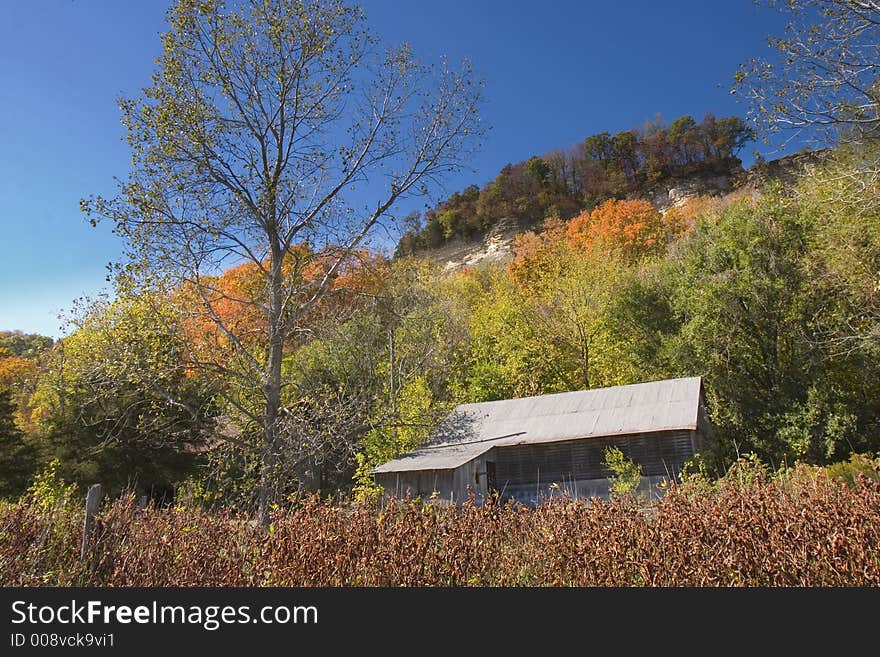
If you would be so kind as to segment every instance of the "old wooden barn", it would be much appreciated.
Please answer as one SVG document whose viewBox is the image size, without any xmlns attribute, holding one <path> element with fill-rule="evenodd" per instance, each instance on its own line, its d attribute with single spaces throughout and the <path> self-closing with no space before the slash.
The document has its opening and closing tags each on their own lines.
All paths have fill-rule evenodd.
<svg viewBox="0 0 880 657">
<path fill-rule="evenodd" d="M 694 377 L 457 406 L 426 445 L 375 468 L 372 474 L 388 495 L 433 497 L 455 503 L 467 498 L 469 488 L 482 500 L 489 491 L 496 491 L 504 498 L 532 504 L 544 496 L 567 492 L 571 497 L 608 497 L 608 471 L 604 463 L 604 448 L 613 444 L 642 467 L 641 493 L 658 496 L 657 483 L 677 477 L 685 461 L 701 450 L 711 431 L 700 377 Z"/>
</svg>

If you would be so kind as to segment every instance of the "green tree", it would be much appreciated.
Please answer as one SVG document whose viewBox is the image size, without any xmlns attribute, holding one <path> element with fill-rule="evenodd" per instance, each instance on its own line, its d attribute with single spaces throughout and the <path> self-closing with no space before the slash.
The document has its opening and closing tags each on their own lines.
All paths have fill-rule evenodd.
<svg viewBox="0 0 880 657">
<path fill-rule="evenodd" d="M 510 280 L 504 271 L 496 268 L 489 273 L 485 291 L 476 300 L 468 327 L 470 338 L 464 364 L 455 383 L 457 399 L 462 402 L 478 402 L 540 394 L 547 385 L 547 359 L 531 319 L 531 309 L 528 300 Z"/>
<path fill-rule="evenodd" d="M 9 390 L 0 386 L 0 499 L 14 499 L 23 493 L 31 479 L 35 471 L 36 462 L 34 449 L 17 426 L 14 419 L 15 408 Z"/>
<path fill-rule="evenodd" d="M 695 145 L 698 141 L 698 131 L 696 123 L 690 115 L 685 115 L 672 122 L 669 127 L 668 135 L 671 146 L 676 150 L 676 155 L 680 163 L 687 164 L 694 160 L 695 156 Z"/>
<path fill-rule="evenodd" d="M 44 461 L 59 459 L 59 471 L 66 480 L 86 485 L 100 482 L 111 492 L 131 485 L 168 492 L 192 472 L 200 450 L 208 444 L 215 428 L 214 386 L 212 379 L 195 377 L 181 330 L 169 334 L 169 326 L 180 326 L 168 316 L 171 306 L 164 295 L 142 290 L 126 292 L 120 289 L 114 301 L 96 300 L 76 310 L 70 322 L 74 330 L 56 345 L 31 401 L 36 428 L 34 437 Z"/>
<path fill-rule="evenodd" d="M 645 174 L 648 182 L 655 182 L 667 176 L 672 170 L 674 166 L 674 150 L 668 139 L 668 130 L 659 116 L 651 120 L 646 121 L 640 132 L 640 144 L 645 164 Z"/>
<path fill-rule="evenodd" d="M 808 325 L 803 306 L 807 282 L 800 264 L 806 248 L 804 226 L 775 199 L 767 199 L 758 209 L 744 202 L 727 210 L 717 224 L 701 221 L 692 237 L 681 244 L 674 266 L 673 306 L 682 327 L 674 340 L 680 373 L 690 375 L 698 373 L 706 376 L 716 424 L 724 436 L 729 458 L 735 449 L 735 443 L 757 450 L 763 458 L 779 463 L 786 450 L 774 440 L 779 419 L 803 388 L 815 359 L 803 338 Z"/>
<path fill-rule="evenodd" d="M 604 453 L 604 463 L 611 473 L 609 477 L 610 485 L 609 492 L 615 495 L 624 496 L 633 495 L 637 490 L 640 484 L 642 471 L 640 465 L 627 458 L 619 448 L 614 446 L 607 446 Z"/>
<path fill-rule="evenodd" d="M 8 355 L 32 359 L 36 358 L 50 349 L 53 344 L 53 339 L 49 337 L 36 334 L 27 334 L 20 331 L 0 331 L 0 357 L 4 356 L 2 349 L 9 351 Z"/>
<path fill-rule="evenodd" d="M 227 10 L 221 1 L 178 0 L 168 12 L 169 31 L 162 36 L 163 51 L 151 86 L 138 98 L 121 100 L 134 169 L 115 200 L 93 199 L 83 205 L 93 216 L 110 217 L 129 244 L 133 261 L 195 291 L 202 302 L 201 313 L 215 323 L 236 350 L 240 368 L 227 376 L 246 377 L 263 398 L 262 408 L 248 419 L 262 434 L 258 516 L 267 523 L 281 451 L 284 346 L 325 294 L 335 274 L 404 196 L 425 192 L 428 185 L 447 172 L 457 170 L 481 132 L 477 110 L 481 89 L 468 70 L 430 69 L 417 63 L 406 45 L 379 55 L 376 41 L 366 29 L 362 12 L 337 0 L 265 2 L 249 0 Z M 215 292 L 205 274 L 247 260 L 260 269 L 266 293 L 254 306 L 266 317 L 266 338 L 253 347 L 221 320 L 214 306 Z M 354 191 L 368 180 L 373 199 L 367 200 Z M 318 265 L 323 275 L 306 276 Z"/>
<path fill-rule="evenodd" d="M 550 169 L 545 160 L 537 156 L 532 156 L 525 164 L 526 169 L 539 185 L 543 186 L 547 184 L 550 173 Z"/>
<path fill-rule="evenodd" d="M 642 173 L 640 159 L 638 136 L 634 130 L 626 130 L 614 135 L 612 143 L 616 166 L 623 180 L 615 190 L 616 193 L 621 195 L 637 183 Z"/>
<path fill-rule="evenodd" d="M 747 143 L 755 139 L 755 132 L 740 118 L 736 116 L 727 117 L 719 119 L 709 116 L 704 121 L 701 127 L 710 145 L 710 152 L 718 159 L 723 160 L 734 157 Z"/>
<path fill-rule="evenodd" d="M 665 343 L 674 370 L 681 375 L 701 374 L 706 378 L 708 395 L 724 458 L 732 461 L 738 452 L 755 451 L 766 462 L 777 464 L 798 459 L 822 463 L 865 445 L 856 428 L 867 429 L 872 421 L 859 397 L 864 395 L 854 380 L 868 372 L 855 362 L 830 357 L 817 340 L 816 318 L 822 299 L 806 265 L 816 226 L 789 199 L 772 193 L 758 203 L 739 203 L 723 211 L 717 223 L 701 220 L 692 238 L 681 242 L 671 262 L 672 307 L 681 328 Z"/>
<path fill-rule="evenodd" d="M 880 355 L 880 187 L 872 165 L 880 156 L 876 146 L 864 145 L 858 148 L 841 148 L 800 182 L 797 189 L 797 198 L 801 211 L 815 227 L 808 264 L 821 304 L 820 314 L 817 318 L 818 338 L 828 350 L 838 358 L 853 356 L 876 360 Z"/>
<path fill-rule="evenodd" d="M 361 451 L 357 455 L 358 467 L 355 477 L 357 484 L 354 491 L 361 497 L 366 497 L 378 491 L 371 474 L 373 468 L 421 446 L 429 436 L 435 423 L 427 421 L 432 417 L 433 399 L 425 377 L 417 377 L 401 386 L 394 398 L 394 419 L 389 422 L 387 417 L 378 423 L 377 427 L 370 430 L 364 437 Z"/>
<path fill-rule="evenodd" d="M 543 277 L 540 282 L 528 290 L 530 312 L 527 316 L 539 352 L 543 353 L 543 367 L 548 377 L 540 392 L 576 390 L 630 383 L 639 378 L 638 367 L 633 368 L 626 332 L 619 324 L 614 309 L 629 271 L 623 260 L 597 250 L 586 254 L 566 243 L 561 245 L 556 254 L 555 273 Z"/>
<path fill-rule="evenodd" d="M 437 266 L 425 261 L 403 260 L 395 263 L 375 304 L 367 307 L 352 322 L 366 324 L 368 336 L 352 342 L 352 353 L 363 353 L 365 344 L 371 345 L 369 375 L 373 397 L 357 449 L 356 492 L 366 494 L 373 490 L 370 470 L 375 466 L 421 445 L 452 407 L 452 383 L 460 369 L 470 338 L 468 328 L 473 300 L 482 293 L 479 278 L 468 273 L 444 276 Z"/>
</svg>

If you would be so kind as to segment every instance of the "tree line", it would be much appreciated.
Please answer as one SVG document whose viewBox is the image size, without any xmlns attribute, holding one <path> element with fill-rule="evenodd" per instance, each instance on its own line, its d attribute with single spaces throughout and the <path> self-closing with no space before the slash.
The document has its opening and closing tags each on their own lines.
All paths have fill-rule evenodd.
<svg viewBox="0 0 880 657">
<path fill-rule="evenodd" d="M 644 194 L 654 185 L 664 179 L 696 175 L 729 174 L 740 169 L 742 165 L 736 155 L 755 135 L 741 118 L 735 116 L 718 118 L 708 113 L 699 123 L 687 114 L 667 125 L 660 119 L 649 121 L 640 129 L 623 131 L 612 135 L 606 132 L 591 135 L 575 146 L 532 157 L 525 161 L 506 165 L 493 180 L 482 187 L 472 185 L 442 201 L 422 215 L 415 213 L 407 217 L 407 228 L 396 246 L 396 255 L 410 255 L 428 249 L 436 248 L 454 238 L 469 239 L 483 234 L 503 218 L 516 218 L 524 225 L 533 225 L 549 217 L 569 219 L 584 208 L 591 208 L 608 199 Z"/>
</svg>

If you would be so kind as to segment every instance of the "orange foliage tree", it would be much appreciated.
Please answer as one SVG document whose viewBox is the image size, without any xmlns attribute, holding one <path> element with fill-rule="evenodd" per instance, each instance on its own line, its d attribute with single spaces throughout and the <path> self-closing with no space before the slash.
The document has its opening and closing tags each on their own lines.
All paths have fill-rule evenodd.
<svg viewBox="0 0 880 657">
<path fill-rule="evenodd" d="M 692 213 L 670 211 L 664 216 L 650 202 L 643 200 L 611 200 L 605 202 L 591 211 L 585 211 L 567 222 L 556 219 L 549 219 L 540 233 L 529 231 L 518 236 L 514 243 L 514 257 L 507 269 L 511 278 L 520 288 L 532 287 L 540 281 L 561 276 L 569 258 L 618 257 L 628 260 L 662 252 L 671 242 L 685 234 L 694 224 Z"/>
<path fill-rule="evenodd" d="M 247 262 L 227 270 L 218 276 L 202 276 L 199 286 L 186 284 L 178 291 L 183 307 L 187 309 L 184 325 L 187 342 L 193 349 L 197 360 L 218 360 L 224 362 L 235 350 L 228 337 L 219 327 L 221 325 L 231 331 L 242 344 L 251 345 L 260 339 L 265 331 L 266 316 L 258 309 L 264 297 L 264 284 L 260 269 L 255 263 Z"/>
<path fill-rule="evenodd" d="M 516 236 L 513 247 L 514 257 L 508 268 L 508 273 L 515 284 L 521 288 L 530 287 L 552 275 L 561 263 L 560 250 L 566 247 L 566 223 L 558 219 L 548 219 L 545 223 L 544 228 L 541 232 L 527 231 Z"/>
<path fill-rule="evenodd" d="M 9 391 L 12 401 L 15 405 L 17 422 L 24 428 L 31 428 L 30 412 L 28 408 L 28 401 L 35 388 L 39 374 L 36 361 L 16 356 L 0 357 L 0 390 L 5 389 Z"/>
<path fill-rule="evenodd" d="M 22 387 L 32 383 L 37 374 L 37 368 L 35 362 L 31 360 L 15 356 L 10 356 L 4 358 L 0 357 L 0 386 L 12 388 Z"/>
<path fill-rule="evenodd" d="M 686 198 L 682 203 L 669 209 L 665 216 L 666 220 L 680 226 L 683 231 L 691 231 L 699 220 L 704 220 L 716 223 L 720 218 L 723 211 L 736 203 L 744 202 L 750 205 L 755 203 L 756 193 L 746 188 L 742 188 L 723 197 L 700 195 Z"/>
<path fill-rule="evenodd" d="M 685 231 L 687 226 L 678 215 L 662 215 L 650 202 L 643 200 L 620 200 L 610 199 L 591 211 L 586 211 L 574 218 L 567 225 L 566 236 L 571 243 L 589 251 L 597 248 L 602 251 L 613 251 L 625 256 L 639 257 L 660 251 Z"/>
<path fill-rule="evenodd" d="M 199 287 L 185 285 L 179 293 L 190 311 L 185 323 L 186 336 L 198 359 L 226 364 L 236 350 L 222 326 L 244 345 L 253 348 L 266 340 L 268 333 L 267 319 L 264 308 L 267 301 L 265 270 L 269 263 L 246 262 L 229 269 L 217 276 L 202 276 Z M 340 266 L 332 256 L 324 256 L 307 253 L 304 247 L 296 247 L 288 253 L 283 266 L 285 279 L 300 291 L 299 305 L 305 304 L 310 281 L 317 285 L 333 267 L 325 293 L 302 320 L 301 327 L 306 328 L 321 321 L 328 321 L 356 307 L 358 300 L 367 295 L 377 293 L 388 270 L 386 262 L 382 257 L 363 250 L 352 253 Z M 285 344 L 287 351 L 297 346 L 302 339 L 298 331 L 290 334 Z"/>
</svg>

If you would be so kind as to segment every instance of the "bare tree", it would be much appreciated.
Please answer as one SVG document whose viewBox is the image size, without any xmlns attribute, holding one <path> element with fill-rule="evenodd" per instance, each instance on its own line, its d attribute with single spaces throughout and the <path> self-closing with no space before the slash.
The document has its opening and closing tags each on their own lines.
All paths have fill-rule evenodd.
<svg viewBox="0 0 880 657">
<path fill-rule="evenodd" d="M 259 426 L 262 437 L 258 514 L 267 523 L 279 458 L 281 422 L 284 347 L 327 292 L 333 279 L 376 229 L 392 219 L 394 205 L 405 196 L 425 192 L 445 174 L 459 169 L 482 134 L 477 110 L 482 88 L 466 65 L 460 70 L 419 65 L 407 46 L 382 52 L 366 28 L 362 11 L 336 0 L 245 0 L 228 11 L 221 0 L 178 0 L 168 13 L 170 29 L 162 38 L 164 48 L 150 86 L 138 98 L 120 100 L 133 157 L 133 170 L 115 199 L 91 198 L 82 205 L 93 218 L 110 217 L 129 246 L 131 270 L 161 275 L 200 300 L 199 311 L 214 324 L 234 353 L 234 359 L 200 358 L 194 365 L 260 391 L 263 405 L 258 411 L 240 404 L 238 410 Z M 229 300 L 212 274 L 247 261 L 258 268 L 264 290 L 256 299 L 233 299 L 234 303 L 253 306 L 266 320 L 260 336 L 242 335 L 219 311 L 218 304 Z"/>
<path fill-rule="evenodd" d="M 756 58 L 741 66 L 735 76 L 734 92 L 743 94 L 750 102 L 750 115 L 759 127 L 773 131 L 788 129 L 794 131 L 794 135 L 826 141 L 839 139 L 859 141 L 877 135 L 880 124 L 878 109 L 880 70 L 880 3 L 870 0 L 768 0 L 768 4 L 785 13 L 788 19 L 784 35 L 769 38 L 767 43 L 779 53 L 774 58 Z"/>
</svg>

